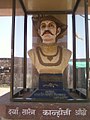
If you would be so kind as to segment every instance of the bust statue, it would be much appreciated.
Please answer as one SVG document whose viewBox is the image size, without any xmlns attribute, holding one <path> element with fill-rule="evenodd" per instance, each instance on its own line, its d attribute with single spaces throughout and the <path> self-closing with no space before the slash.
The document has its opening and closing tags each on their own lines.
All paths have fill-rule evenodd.
<svg viewBox="0 0 90 120">
<path fill-rule="evenodd" d="M 62 23 L 61 21 L 56 18 L 52 16 L 43 16 L 45 17 L 41 17 L 37 23 L 37 30 L 38 34 L 40 37 L 42 41 L 42 43 L 38 44 L 37 43 L 37 47 L 32 49 L 28 51 L 28 54 L 32 61 L 32 63 L 35 67 L 37 70 L 39 74 L 63 74 L 64 71 L 68 64 L 68 62 L 71 56 L 71 51 L 66 48 L 62 47 L 59 44 L 58 46 L 57 40 L 58 36 L 62 36 L 62 35 L 66 30 L 67 26 Z"/>
</svg>

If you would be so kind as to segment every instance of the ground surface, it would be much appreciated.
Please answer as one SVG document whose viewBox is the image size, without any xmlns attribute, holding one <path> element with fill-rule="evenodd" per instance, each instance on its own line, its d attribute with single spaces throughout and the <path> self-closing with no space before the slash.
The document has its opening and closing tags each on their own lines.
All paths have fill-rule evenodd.
<svg viewBox="0 0 90 120">
<path fill-rule="evenodd" d="M 10 91 L 10 87 L 0 87 L 0 96 L 4 95 L 5 94 Z"/>
</svg>

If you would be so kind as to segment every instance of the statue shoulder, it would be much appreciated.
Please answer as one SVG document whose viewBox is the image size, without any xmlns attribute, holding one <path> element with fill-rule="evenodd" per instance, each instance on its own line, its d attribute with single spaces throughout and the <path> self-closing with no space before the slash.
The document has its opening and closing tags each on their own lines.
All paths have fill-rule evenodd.
<svg viewBox="0 0 90 120">
<path fill-rule="evenodd" d="M 29 57 L 34 57 L 35 51 L 35 49 L 30 49 L 28 52 Z"/>
<path fill-rule="evenodd" d="M 69 49 L 62 47 L 63 52 L 64 52 L 71 55 L 72 53 Z"/>
<path fill-rule="evenodd" d="M 65 58 L 70 59 L 70 58 L 72 54 L 72 52 L 68 49 L 64 47 L 60 47 L 62 48 L 62 54 L 63 54 Z"/>
</svg>

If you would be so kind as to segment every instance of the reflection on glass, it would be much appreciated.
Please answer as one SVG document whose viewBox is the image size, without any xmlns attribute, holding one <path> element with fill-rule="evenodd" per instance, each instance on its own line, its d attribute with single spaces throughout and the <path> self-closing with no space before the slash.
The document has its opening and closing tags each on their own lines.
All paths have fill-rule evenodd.
<svg viewBox="0 0 90 120">
<path fill-rule="evenodd" d="M 32 88 L 32 81 L 33 83 L 32 76 L 32 68 L 31 61 L 28 55 L 28 50 L 31 49 L 32 49 L 32 40 L 33 42 L 32 35 L 32 15 L 28 15 L 27 20 L 27 83 L 26 81 L 27 86 L 26 84 L 27 88 Z"/>
<path fill-rule="evenodd" d="M 80 1 L 80 5 L 78 9 L 77 10 L 75 18 L 76 22 L 76 89 L 81 93 L 85 95 L 86 95 L 86 44 L 85 40 L 86 42 L 85 37 L 85 23 L 84 8 L 83 6 L 84 4 L 83 0 L 81 3 Z"/>
<path fill-rule="evenodd" d="M 73 43 L 71 42 L 73 42 L 72 37 L 73 37 L 72 32 L 72 15 L 67 15 L 67 25 L 68 23 L 67 32 L 67 44 L 68 50 L 69 48 L 72 52 L 72 55 L 69 62 L 68 67 L 68 77 L 67 75 L 68 87 L 69 89 L 73 89 L 73 46 L 72 48 Z"/>
<path fill-rule="evenodd" d="M 16 16 L 15 19 L 15 24 L 16 22 L 15 27 L 15 34 L 16 32 L 15 37 L 15 41 L 14 45 L 15 43 L 14 54 L 14 87 L 17 88 L 22 88 L 23 84 L 23 74 L 24 70 L 23 72 L 24 67 L 23 69 L 24 65 L 23 67 L 24 59 L 24 41 L 23 43 L 24 37 L 24 33 L 23 35 L 24 31 L 24 25 L 23 27 L 24 23 L 23 25 L 24 21 L 24 17 L 22 16 Z"/>
</svg>

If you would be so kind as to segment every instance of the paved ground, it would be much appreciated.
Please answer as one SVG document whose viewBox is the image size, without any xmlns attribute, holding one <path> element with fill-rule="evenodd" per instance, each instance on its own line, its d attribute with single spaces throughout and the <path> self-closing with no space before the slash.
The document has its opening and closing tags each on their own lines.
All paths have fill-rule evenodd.
<svg viewBox="0 0 90 120">
<path fill-rule="evenodd" d="M 0 87 L 0 96 L 4 95 L 5 94 L 10 91 L 10 87 Z"/>
<path fill-rule="evenodd" d="M 5 94 L 10 91 L 10 87 L 0 87 L 0 96 L 4 95 Z M 1 120 L 1 117 L 0 119 Z"/>
</svg>

